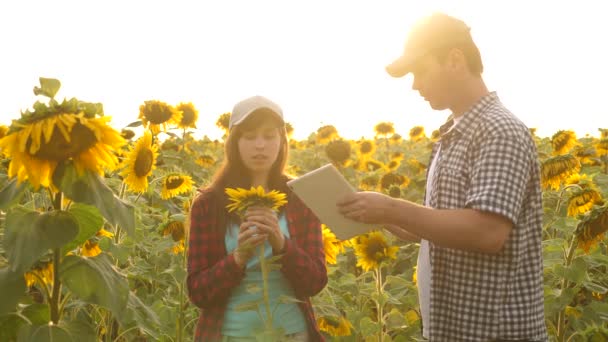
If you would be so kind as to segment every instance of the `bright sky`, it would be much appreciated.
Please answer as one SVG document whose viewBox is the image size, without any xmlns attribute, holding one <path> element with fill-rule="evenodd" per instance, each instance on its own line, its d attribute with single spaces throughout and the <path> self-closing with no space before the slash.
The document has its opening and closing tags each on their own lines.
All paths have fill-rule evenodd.
<svg viewBox="0 0 608 342">
<path fill-rule="evenodd" d="M 286 119 L 295 127 L 295 136 L 302 139 L 325 123 L 334 125 L 342 136 L 353 139 L 373 135 L 373 126 L 380 121 L 393 121 L 398 132 L 405 136 L 414 125 L 424 125 L 429 134 L 444 121 L 449 113 L 432 111 L 411 87 L 412 78 L 394 79 L 385 74 L 384 67 L 400 54 L 410 26 L 416 19 L 437 9 L 459 17 L 471 26 L 473 36 L 481 51 L 485 66 L 484 78 L 491 90 L 496 90 L 506 105 L 530 127 L 537 127 L 539 136 L 549 136 L 559 129 L 574 129 L 578 135 L 598 135 L 598 127 L 608 127 L 605 83 L 608 78 L 607 21 L 603 1 L 332 1 L 117 1 L 19 0 L 0 3 L 0 123 L 8 124 L 37 99 L 32 92 L 39 76 L 59 78 L 63 85 L 57 99 L 76 97 L 82 100 L 102 103 L 115 128 L 119 129 L 137 119 L 140 103 L 155 98 L 175 105 L 181 101 L 193 102 L 200 112 L 199 127 L 202 134 L 217 137 L 221 134 L 214 124 L 220 114 L 231 110 L 234 102 L 257 93 L 273 99 L 283 107 Z"/>
</svg>

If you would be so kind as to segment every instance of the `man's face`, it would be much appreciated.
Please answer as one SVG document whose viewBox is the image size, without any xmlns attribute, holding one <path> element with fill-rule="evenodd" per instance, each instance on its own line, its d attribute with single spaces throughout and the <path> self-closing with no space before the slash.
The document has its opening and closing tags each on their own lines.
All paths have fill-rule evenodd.
<svg viewBox="0 0 608 342">
<path fill-rule="evenodd" d="M 412 85 L 412 89 L 418 91 L 421 97 L 428 102 L 431 107 L 436 110 L 444 110 L 452 107 L 456 93 L 456 76 L 453 71 L 449 66 L 447 62 L 441 63 L 435 55 L 428 54 L 419 59 L 412 69 L 414 80 Z"/>
</svg>

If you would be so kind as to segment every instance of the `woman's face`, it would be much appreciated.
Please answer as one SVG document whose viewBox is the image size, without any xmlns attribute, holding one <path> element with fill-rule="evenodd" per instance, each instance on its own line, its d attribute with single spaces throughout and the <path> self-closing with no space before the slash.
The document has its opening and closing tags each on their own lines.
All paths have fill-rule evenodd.
<svg viewBox="0 0 608 342">
<path fill-rule="evenodd" d="M 266 121 L 258 127 L 250 130 L 244 131 L 238 141 L 238 148 L 241 159 L 246 168 L 250 171 L 252 175 L 268 175 L 279 154 L 281 142 L 280 131 L 273 122 Z"/>
</svg>

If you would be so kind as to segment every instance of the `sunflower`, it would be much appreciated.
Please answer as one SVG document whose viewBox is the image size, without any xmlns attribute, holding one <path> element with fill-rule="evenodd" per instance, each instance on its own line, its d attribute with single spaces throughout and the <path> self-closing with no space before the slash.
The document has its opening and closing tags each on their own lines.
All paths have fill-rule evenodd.
<svg viewBox="0 0 608 342">
<path fill-rule="evenodd" d="M 322 224 L 322 236 L 325 255 L 327 264 L 337 264 L 337 257 L 339 250 L 337 244 L 338 240 L 335 235 L 326 225 Z"/>
<path fill-rule="evenodd" d="M 196 123 L 198 119 L 198 111 L 191 102 L 187 103 L 181 103 L 177 105 L 176 110 L 182 112 L 181 118 L 177 126 L 183 129 L 192 128 L 196 129 Z"/>
<path fill-rule="evenodd" d="M 580 145 L 578 146 L 577 146 L 572 150 L 572 154 L 577 157 L 582 165 L 594 165 L 596 161 L 592 158 L 596 157 L 596 151 L 592 148 L 586 148 Z"/>
<path fill-rule="evenodd" d="M 32 271 L 26 273 L 24 276 L 26 282 L 26 286 L 29 288 L 36 284 L 42 286 L 49 285 L 53 284 L 54 276 L 53 262 L 47 262 L 40 266 L 35 267 Z"/>
<path fill-rule="evenodd" d="M 162 184 L 161 199 L 169 199 L 174 197 L 180 194 L 188 193 L 192 190 L 193 182 L 191 177 L 187 175 L 179 174 L 170 174 L 163 178 Z"/>
<path fill-rule="evenodd" d="M 554 151 L 553 152 L 554 155 L 560 155 L 565 154 L 569 152 L 571 148 L 575 146 L 577 142 L 576 136 L 574 132 L 569 130 L 565 131 L 566 130 L 560 130 L 552 136 L 551 143 Z"/>
<path fill-rule="evenodd" d="M 608 154 L 608 138 L 602 138 L 602 139 L 598 141 L 595 145 L 596 150 L 599 156 L 600 155 L 604 155 Z"/>
<path fill-rule="evenodd" d="M 121 173 L 128 187 L 134 192 L 143 192 L 147 190 L 148 184 L 147 178 L 156 167 L 156 162 L 158 154 L 158 146 L 152 143 L 152 134 L 147 130 L 142 137 L 137 142 L 130 152 L 125 162 L 126 166 Z"/>
<path fill-rule="evenodd" d="M 90 257 L 94 257 L 100 254 L 101 250 L 99 246 L 97 241 L 89 240 L 87 240 L 84 244 L 81 249 L 81 255 L 83 256 Z"/>
<path fill-rule="evenodd" d="M 371 174 L 361 179 L 360 184 L 360 188 L 366 190 L 371 190 L 376 188 L 379 182 L 379 176 L 375 174 Z"/>
<path fill-rule="evenodd" d="M 185 240 L 180 240 L 179 242 L 174 245 L 171 249 L 171 252 L 176 255 L 181 253 L 185 251 Z"/>
<path fill-rule="evenodd" d="M 371 140 L 363 139 L 358 143 L 359 147 L 357 151 L 357 152 L 362 158 L 371 157 L 375 151 L 376 147 L 375 143 Z"/>
<path fill-rule="evenodd" d="M 118 132 L 108 125 L 109 117 L 97 117 L 80 112 L 76 113 L 62 112 L 57 113 L 52 111 L 75 109 L 65 104 L 44 109 L 36 108 L 42 113 L 32 112 L 25 112 L 20 120 L 14 120 L 7 135 L 0 139 L 0 148 L 7 157 L 12 158 L 7 172 L 10 178 L 17 176 L 18 182 L 29 181 L 37 191 L 40 186 L 47 187 L 51 186 L 53 173 L 58 164 L 71 159 L 80 175 L 87 169 L 103 176 L 104 170 L 112 171 L 118 166 L 118 159 L 114 153 L 124 145 L 125 141 Z"/>
<path fill-rule="evenodd" d="M 108 231 L 102 228 L 96 234 L 97 237 L 105 237 L 110 238 L 114 237 L 114 233 Z"/>
<path fill-rule="evenodd" d="M 222 114 L 218 117 L 218 118 L 216 122 L 216 126 L 221 129 L 226 133 L 229 131 L 229 125 L 231 114 L 231 112 L 227 112 Z"/>
<path fill-rule="evenodd" d="M 7 135 L 8 131 L 9 131 L 9 127 L 5 125 L 0 125 L 0 139 Z"/>
<path fill-rule="evenodd" d="M 166 224 L 162 231 L 162 235 L 165 236 L 171 235 L 172 238 L 175 243 L 169 250 L 174 254 L 179 254 L 185 250 L 185 239 L 186 227 L 184 222 L 175 220 Z"/>
<path fill-rule="evenodd" d="M 332 336 L 351 336 L 351 331 L 352 325 L 346 317 L 342 316 L 338 318 L 329 316 L 324 316 L 319 318 L 318 318 L 317 322 L 320 330 L 325 332 Z"/>
<path fill-rule="evenodd" d="M 407 163 L 414 172 L 414 173 L 419 174 L 420 174 L 426 171 L 427 167 L 425 164 L 416 159 L 412 158 L 408 160 Z"/>
<path fill-rule="evenodd" d="M 390 156 L 391 161 L 392 160 L 401 161 L 404 159 L 404 153 L 402 152 L 392 152 Z"/>
<path fill-rule="evenodd" d="M 332 125 L 326 125 L 317 129 L 317 132 L 316 139 L 319 144 L 324 144 L 338 137 L 338 133 L 336 128 Z"/>
<path fill-rule="evenodd" d="M 347 165 L 349 161 L 351 152 L 351 146 L 349 142 L 339 139 L 340 140 L 335 140 L 328 143 L 325 147 L 325 152 L 329 159 L 335 164 L 343 166 Z"/>
<path fill-rule="evenodd" d="M 381 122 L 376 125 L 375 124 L 374 130 L 376 134 L 376 137 L 381 136 L 386 137 L 391 134 L 395 133 L 394 124 L 391 122 Z"/>
<path fill-rule="evenodd" d="M 388 193 L 390 197 L 396 198 L 400 198 L 401 196 L 401 187 L 397 185 L 391 185 L 388 190 Z"/>
<path fill-rule="evenodd" d="M 396 173 L 390 172 L 383 175 L 380 180 L 380 185 L 381 189 L 385 190 L 389 188 L 391 185 L 401 186 L 405 186 L 409 185 L 410 181 L 411 180 L 407 177 L 403 175 Z"/>
<path fill-rule="evenodd" d="M 389 138 L 389 140 L 390 144 L 397 145 L 401 143 L 402 142 L 402 138 L 400 134 L 396 133 Z"/>
<path fill-rule="evenodd" d="M 368 271 L 371 269 L 376 269 L 380 267 L 383 262 L 392 259 L 396 259 L 397 252 L 400 247 L 394 246 L 389 246 L 384 235 L 379 231 L 374 231 L 364 235 L 360 236 L 354 244 L 354 248 L 357 259 L 357 266 L 362 267 L 364 271 Z"/>
<path fill-rule="evenodd" d="M 172 123 L 177 125 L 181 122 L 182 114 L 180 111 L 164 102 L 156 100 L 150 100 L 148 101 L 144 101 L 144 104 L 140 105 L 140 111 L 139 118 L 142 120 L 144 127 L 148 127 L 154 135 L 159 134 L 162 125 L 162 131 L 167 131 L 167 125 Z"/>
<path fill-rule="evenodd" d="M 603 206 L 588 212 L 585 216 L 579 223 L 575 232 L 578 240 L 578 246 L 582 248 L 587 254 L 591 248 L 604 238 L 606 231 L 608 231 L 608 204 L 604 204 Z"/>
<path fill-rule="evenodd" d="M 381 162 L 377 160 L 371 159 L 367 160 L 365 160 L 361 166 L 363 171 L 375 171 L 381 169 L 386 169 L 386 165 Z"/>
<path fill-rule="evenodd" d="M 135 132 L 129 129 L 122 129 L 121 132 L 121 136 L 126 140 L 130 140 L 135 136 Z"/>
<path fill-rule="evenodd" d="M 439 140 L 441 135 L 440 131 L 438 130 L 434 130 L 431 134 L 431 138 L 430 138 L 432 142 L 435 142 Z"/>
<path fill-rule="evenodd" d="M 424 127 L 422 126 L 414 126 L 409 132 L 409 136 L 411 141 L 416 142 L 422 139 L 425 135 Z"/>
<path fill-rule="evenodd" d="M 566 180 L 570 176 L 580 171 L 580 163 L 577 158 L 570 154 L 561 155 L 550 158 L 544 161 L 541 166 L 541 175 L 543 188 L 547 189 L 551 188 L 558 191 L 562 181 Z"/>
<path fill-rule="evenodd" d="M 570 197 L 568 201 L 568 215 L 573 217 L 579 214 L 583 214 L 588 211 L 592 209 L 593 205 L 601 203 L 602 199 L 600 193 L 595 189 L 591 187 L 586 187 L 588 188 L 577 189 Z"/>
<path fill-rule="evenodd" d="M 397 160 L 393 159 L 392 161 L 391 159 L 387 165 L 387 169 L 391 171 L 396 171 L 399 167 L 401 163 L 400 160 Z"/>
<path fill-rule="evenodd" d="M 585 174 L 575 173 L 570 176 L 565 180 L 564 184 L 567 185 L 579 184 L 580 185 L 587 185 L 589 182 L 588 176 Z"/>
<path fill-rule="evenodd" d="M 266 193 L 262 186 L 252 187 L 249 190 L 241 188 L 226 188 L 225 191 L 228 196 L 228 198 L 232 203 L 228 204 L 226 208 L 231 212 L 235 211 L 241 217 L 249 207 L 258 206 L 268 207 L 276 211 L 282 206 L 287 203 L 286 196 L 284 193 L 274 190 Z"/>
</svg>

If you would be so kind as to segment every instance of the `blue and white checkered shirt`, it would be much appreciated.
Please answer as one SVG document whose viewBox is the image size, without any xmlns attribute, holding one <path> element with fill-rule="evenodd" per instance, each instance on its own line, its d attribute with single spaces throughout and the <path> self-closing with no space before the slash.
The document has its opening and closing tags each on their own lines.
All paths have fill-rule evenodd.
<svg viewBox="0 0 608 342">
<path fill-rule="evenodd" d="M 468 208 L 502 215 L 513 222 L 513 229 L 501 252 L 493 255 L 441 247 L 431 243 L 430 341 L 465 341 L 524 340 L 547 341 L 543 301 L 542 224 L 543 216 L 539 169 L 536 147 L 527 127 L 502 105 L 495 92 L 484 97 L 462 116 L 462 120 L 451 131 L 452 119 L 442 126 L 440 139 L 433 149 L 431 161 L 441 145 L 431 185 L 429 205 L 438 209 L 455 209 Z"/>
</svg>

